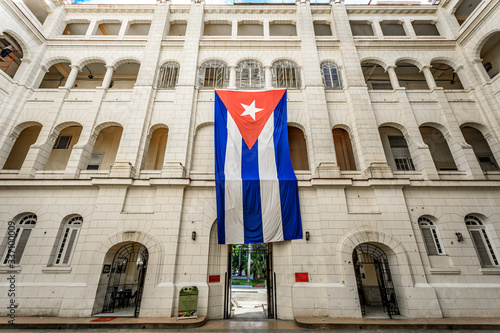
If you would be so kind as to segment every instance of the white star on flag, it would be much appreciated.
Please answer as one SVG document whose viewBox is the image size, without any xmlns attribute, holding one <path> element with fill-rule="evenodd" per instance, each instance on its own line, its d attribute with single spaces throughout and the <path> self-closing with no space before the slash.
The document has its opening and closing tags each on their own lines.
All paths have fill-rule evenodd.
<svg viewBox="0 0 500 333">
<path fill-rule="evenodd" d="M 256 108 L 255 104 L 255 100 L 249 105 L 247 105 L 240 103 L 243 107 L 246 110 L 240 115 L 243 116 L 250 115 L 253 119 L 255 122 L 255 113 L 262 111 L 263 109 Z"/>
</svg>

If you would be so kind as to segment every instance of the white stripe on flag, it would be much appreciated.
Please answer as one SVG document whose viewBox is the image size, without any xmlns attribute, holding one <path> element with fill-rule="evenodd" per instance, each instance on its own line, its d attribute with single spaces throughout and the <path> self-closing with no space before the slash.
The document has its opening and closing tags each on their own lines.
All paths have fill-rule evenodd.
<svg viewBox="0 0 500 333">
<path fill-rule="evenodd" d="M 224 170 L 225 176 L 225 244 L 244 244 L 243 210 L 243 199 L 241 174 L 242 162 L 242 137 L 234 121 L 228 111 L 227 116 L 227 138 L 225 162 Z"/>
<path fill-rule="evenodd" d="M 281 207 L 279 184 L 277 173 L 274 144 L 274 112 L 269 118 L 258 139 L 259 169 L 261 200 L 262 213 L 263 233 L 264 242 L 274 242 L 283 240 L 283 233 Z"/>
</svg>

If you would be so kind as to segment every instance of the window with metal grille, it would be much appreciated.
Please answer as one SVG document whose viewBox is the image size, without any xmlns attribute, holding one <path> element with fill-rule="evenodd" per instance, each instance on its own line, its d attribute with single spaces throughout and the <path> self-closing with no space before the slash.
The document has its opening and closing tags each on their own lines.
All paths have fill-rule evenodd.
<svg viewBox="0 0 500 333">
<path fill-rule="evenodd" d="M 287 60 L 280 60 L 273 63 L 272 67 L 272 71 L 273 87 L 278 88 L 301 88 L 300 73 L 298 66 L 294 62 Z"/>
<path fill-rule="evenodd" d="M 178 63 L 174 62 L 166 62 L 160 69 L 158 80 L 158 88 L 163 89 L 170 89 L 175 88 L 178 80 L 179 70 L 180 67 Z"/>
<path fill-rule="evenodd" d="M 434 223 L 428 218 L 424 217 L 420 217 L 418 220 L 419 226 L 421 230 L 424 242 L 428 255 L 444 255 L 444 253 L 436 227 Z"/>
<path fill-rule="evenodd" d="M 78 236 L 80 230 L 84 219 L 80 216 L 74 216 L 68 220 L 65 224 L 64 228 L 55 258 L 54 265 L 69 265 L 72 257 Z"/>
<path fill-rule="evenodd" d="M 338 67 L 335 63 L 328 61 L 321 63 L 321 68 L 323 83 L 326 89 L 341 89 L 342 87 L 340 77 L 340 73 L 338 69 Z"/>
<path fill-rule="evenodd" d="M 388 136 L 388 138 L 394 160 L 398 171 L 414 171 L 415 169 L 409 150 L 407 144 L 406 139 L 402 136 Z"/>
<path fill-rule="evenodd" d="M 262 65 L 259 61 L 253 60 L 244 60 L 239 62 L 236 69 L 236 86 L 239 88 L 260 88 L 264 87 L 265 83 L 265 75 L 264 70 Z"/>
<path fill-rule="evenodd" d="M 35 214 L 29 214 L 22 217 L 17 223 L 16 223 L 13 240 L 10 234 L 7 235 L 9 242 L 13 242 L 13 247 L 9 246 L 8 245 L 2 260 L 2 264 L 5 265 L 12 259 L 12 255 L 14 256 L 13 260 L 16 265 L 20 264 L 23 254 L 29 240 L 30 235 L 32 230 L 35 228 L 36 224 L 37 218 Z"/>
<path fill-rule="evenodd" d="M 229 73 L 227 65 L 225 62 L 218 60 L 208 60 L 201 65 L 199 71 L 198 81 L 200 87 L 205 88 L 224 88 L 228 86 L 229 80 Z"/>
<path fill-rule="evenodd" d="M 70 145 L 72 137 L 73 136 L 58 136 L 58 137 L 54 145 L 53 149 L 68 149 Z"/>
<path fill-rule="evenodd" d="M 482 267 L 490 267 L 499 266 L 497 257 L 496 252 L 489 238 L 486 228 L 483 224 L 479 218 L 473 215 L 467 215 L 465 218 L 465 223 L 470 235 L 474 246 Z"/>
</svg>

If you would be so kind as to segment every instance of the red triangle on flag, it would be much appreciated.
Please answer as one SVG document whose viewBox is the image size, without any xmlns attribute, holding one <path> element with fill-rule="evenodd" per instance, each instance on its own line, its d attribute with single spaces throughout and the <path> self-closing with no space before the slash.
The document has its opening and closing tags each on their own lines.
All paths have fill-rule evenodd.
<svg viewBox="0 0 500 333">
<path fill-rule="evenodd" d="M 215 91 L 226 107 L 233 120 L 234 120 L 243 138 L 249 149 L 251 149 L 257 140 L 270 116 L 280 101 L 287 89 L 274 90 L 255 92 L 220 90 Z"/>
</svg>

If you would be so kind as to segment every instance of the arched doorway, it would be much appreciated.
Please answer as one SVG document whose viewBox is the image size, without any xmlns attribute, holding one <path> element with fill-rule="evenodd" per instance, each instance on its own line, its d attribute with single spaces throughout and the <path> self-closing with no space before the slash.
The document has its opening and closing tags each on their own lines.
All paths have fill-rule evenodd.
<svg viewBox="0 0 500 333">
<path fill-rule="evenodd" d="M 132 317 L 138 317 L 141 303 L 142 295 L 149 256 L 148 251 L 144 245 L 136 242 L 133 242 L 120 246 L 117 250 L 113 248 L 107 253 L 109 255 L 116 250 L 111 264 L 106 265 L 106 259 L 103 268 L 101 280 L 97 292 L 96 302 L 103 305 L 96 310 L 104 314 L 113 313 L 113 316 Z"/>
<path fill-rule="evenodd" d="M 353 261 L 359 296 L 361 309 L 363 316 L 371 316 L 388 315 L 391 319 L 393 315 L 399 315 L 399 311 L 397 303 L 394 285 L 387 257 L 384 251 L 375 245 L 368 243 L 364 243 L 357 246 L 353 252 Z"/>
</svg>

